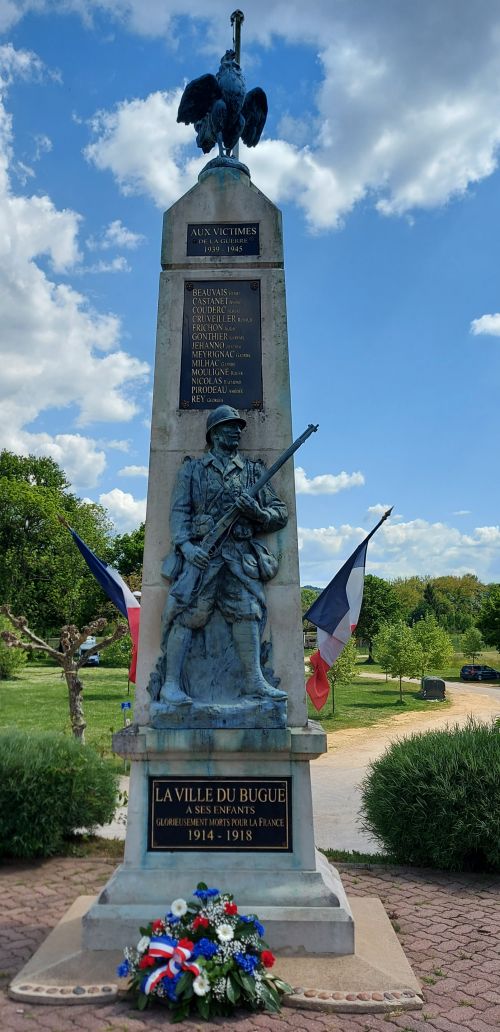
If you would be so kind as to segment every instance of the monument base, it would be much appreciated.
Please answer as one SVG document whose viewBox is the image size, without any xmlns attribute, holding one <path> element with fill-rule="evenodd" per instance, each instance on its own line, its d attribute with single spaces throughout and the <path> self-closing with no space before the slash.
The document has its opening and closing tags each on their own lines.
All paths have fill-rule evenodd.
<svg viewBox="0 0 500 1032">
<path fill-rule="evenodd" d="M 100 951 L 130 944 L 140 925 L 165 914 L 174 898 L 190 898 L 199 881 L 233 894 L 242 913 L 257 913 L 265 925 L 269 946 L 287 955 L 320 954 L 345 955 L 354 953 L 354 921 L 338 874 L 314 848 L 312 804 L 309 761 L 326 751 L 326 735 L 317 725 L 309 724 L 307 728 L 253 729 L 158 729 L 134 726 L 113 736 L 113 750 L 131 762 L 130 789 L 125 857 L 83 920 L 83 948 Z"/>
<path fill-rule="evenodd" d="M 378 1013 L 394 1010 L 414 1010 L 422 1008 L 422 990 L 404 954 L 396 934 L 379 899 L 353 898 L 351 902 L 357 929 L 356 953 L 345 956 L 277 957 L 274 972 L 293 987 L 292 994 L 283 998 L 284 1006 L 353 1014 Z M 81 919 L 93 902 L 92 896 L 78 898 L 35 953 L 9 985 L 8 995 L 20 1004 L 73 1005 L 109 1003 L 124 996 L 126 979 L 117 979 L 115 970 L 124 957 L 119 949 L 92 951 L 82 949 Z M 136 928 L 131 943 L 137 942 L 138 933 Z"/>
<path fill-rule="evenodd" d="M 213 728 L 216 724 L 222 728 L 238 729 L 244 727 L 263 729 L 274 728 L 282 728 L 286 723 L 286 702 L 281 700 L 249 697 L 237 700 L 233 703 L 211 703 L 193 701 L 189 706 L 169 705 L 163 702 L 153 702 L 150 706 L 150 726 L 157 729 L 169 729 L 184 728 L 188 717 L 190 728 Z"/>
</svg>

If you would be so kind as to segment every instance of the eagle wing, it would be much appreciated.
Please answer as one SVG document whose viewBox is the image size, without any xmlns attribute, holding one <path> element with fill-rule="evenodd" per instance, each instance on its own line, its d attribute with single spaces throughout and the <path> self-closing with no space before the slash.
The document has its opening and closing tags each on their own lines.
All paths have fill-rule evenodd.
<svg viewBox="0 0 500 1032">
<path fill-rule="evenodd" d="M 214 101 L 222 97 L 222 92 L 215 76 L 211 74 L 207 74 L 191 81 L 186 87 L 181 98 L 176 122 L 188 124 L 197 122 L 204 118 L 211 109 Z"/>
<path fill-rule="evenodd" d="M 259 86 L 251 90 L 246 94 L 242 110 L 242 114 L 245 119 L 245 126 L 241 136 L 244 143 L 249 147 L 253 147 L 257 145 L 259 141 L 267 118 L 268 106 L 266 94 Z"/>
</svg>

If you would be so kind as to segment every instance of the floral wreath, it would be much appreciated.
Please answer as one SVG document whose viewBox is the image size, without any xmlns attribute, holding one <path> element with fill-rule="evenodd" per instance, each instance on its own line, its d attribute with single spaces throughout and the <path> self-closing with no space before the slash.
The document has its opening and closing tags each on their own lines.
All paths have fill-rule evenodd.
<svg viewBox="0 0 500 1032">
<path fill-rule="evenodd" d="M 206 1020 L 216 1016 L 229 1016 L 238 1007 L 275 1012 L 281 1009 L 281 996 L 292 991 L 288 984 L 269 972 L 276 959 L 264 940 L 264 928 L 255 915 L 240 914 L 231 894 L 223 893 L 200 882 L 193 894 L 198 902 L 188 903 L 183 899 L 175 899 L 164 919 L 158 919 L 140 930 L 142 936 L 136 947 L 126 947 L 124 951 L 125 960 L 117 969 L 117 976 L 128 979 L 128 988 L 136 997 L 138 1009 L 144 1010 L 154 998 L 167 1006 L 173 1013 L 173 1020 L 181 1021 L 194 1010 Z"/>
</svg>

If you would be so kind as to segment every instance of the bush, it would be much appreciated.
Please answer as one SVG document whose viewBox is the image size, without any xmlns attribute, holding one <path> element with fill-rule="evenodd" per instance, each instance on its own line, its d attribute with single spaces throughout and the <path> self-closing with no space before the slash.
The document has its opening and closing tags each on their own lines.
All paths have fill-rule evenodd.
<svg viewBox="0 0 500 1032">
<path fill-rule="evenodd" d="M 470 717 L 465 726 L 413 735 L 392 745 L 381 758 L 372 763 L 362 785 L 363 797 L 361 812 L 364 828 L 378 838 L 392 858 L 399 863 L 453 870 L 500 871 L 500 729 L 497 723 L 483 724 Z"/>
<path fill-rule="evenodd" d="M 110 821 L 115 809 L 117 790 L 117 777 L 94 750 L 65 735 L 54 732 L 27 732 L 12 728 L 0 729 L 0 856 L 30 857 L 51 855 L 60 850 L 64 840 L 80 827 L 91 830 L 97 825 Z"/>
<path fill-rule="evenodd" d="M 121 668 L 125 667 L 129 668 L 131 662 L 132 644 L 130 634 L 126 634 L 120 639 L 104 649 L 100 654 L 100 665 L 110 668 Z M 112 634 L 115 628 L 114 625 L 108 633 Z"/>
<path fill-rule="evenodd" d="M 26 654 L 20 649 L 7 646 L 0 637 L 0 679 L 10 680 L 14 678 L 17 672 L 25 666 L 27 659 Z M 6 618 L 0 616 L 0 633 L 5 630 L 13 631 L 12 626 Z"/>
</svg>

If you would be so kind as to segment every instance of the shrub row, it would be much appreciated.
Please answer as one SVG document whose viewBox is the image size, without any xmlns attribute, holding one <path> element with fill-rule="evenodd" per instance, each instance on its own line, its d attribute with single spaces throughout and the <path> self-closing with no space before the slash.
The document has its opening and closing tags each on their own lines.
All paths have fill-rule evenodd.
<svg viewBox="0 0 500 1032">
<path fill-rule="evenodd" d="M 372 763 L 363 785 L 362 821 L 366 830 L 380 840 L 387 853 L 398 863 L 453 870 L 500 871 L 500 729 L 498 723 L 484 724 L 470 718 L 465 726 L 413 735 L 392 744 L 383 756 Z"/>
<path fill-rule="evenodd" d="M 52 855 L 60 850 L 65 839 L 80 827 L 91 830 L 97 825 L 109 822 L 115 810 L 117 790 L 117 777 L 94 750 L 62 734 L 54 732 L 27 732 L 12 728 L 0 729 L 0 856 L 32 857 Z"/>
</svg>

